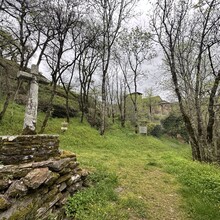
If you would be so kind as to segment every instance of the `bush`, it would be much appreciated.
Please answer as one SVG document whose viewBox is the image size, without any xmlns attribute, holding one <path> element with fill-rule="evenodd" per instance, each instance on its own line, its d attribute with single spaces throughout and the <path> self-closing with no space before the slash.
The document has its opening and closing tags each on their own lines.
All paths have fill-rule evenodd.
<svg viewBox="0 0 220 220">
<path fill-rule="evenodd" d="M 156 125 L 150 133 L 150 135 L 154 136 L 158 138 L 162 136 L 163 132 L 162 126 L 160 125 Z"/>
<path fill-rule="evenodd" d="M 159 125 L 155 123 L 147 123 L 147 130 L 148 134 L 151 134 L 152 130 L 154 129 L 156 125 Z"/>
<path fill-rule="evenodd" d="M 173 114 L 170 114 L 168 117 L 161 121 L 162 126 L 164 130 L 164 133 L 172 137 L 173 137 L 177 138 L 179 134 L 185 141 L 188 141 L 188 136 L 182 116 Z"/>
</svg>

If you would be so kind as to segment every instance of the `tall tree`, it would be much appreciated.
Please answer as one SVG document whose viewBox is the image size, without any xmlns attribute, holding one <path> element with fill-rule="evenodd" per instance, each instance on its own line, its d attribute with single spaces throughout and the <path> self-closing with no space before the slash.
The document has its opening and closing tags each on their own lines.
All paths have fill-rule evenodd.
<svg viewBox="0 0 220 220">
<path fill-rule="evenodd" d="M 79 71 L 80 91 L 80 100 L 79 100 L 81 112 L 82 112 L 81 117 L 81 122 L 83 122 L 84 116 L 84 115 L 88 113 L 89 103 L 89 99 L 90 87 L 93 80 L 93 76 L 98 67 L 99 67 L 100 61 L 99 51 L 97 51 L 97 48 L 91 45 L 91 47 L 89 47 L 81 54 L 78 65 L 79 65 Z"/>
<path fill-rule="evenodd" d="M 201 161 L 219 161 L 220 156 L 219 139 L 217 128 L 217 123 L 219 99 L 218 96 L 220 76 L 219 61 L 219 56 L 216 52 L 219 47 L 219 33 L 220 17 L 219 13 L 220 5 L 219 1 L 215 0 L 204 0 L 200 1 L 196 4 L 188 0 L 181 1 L 167 0 L 157 1 L 152 20 L 152 25 L 156 34 L 158 41 L 164 52 L 165 62 L 169 69 L 181 112 L 190 138 L 193 159 Z"/>
<path fill-rule="evenodd" d="M 58 0 L 53 4 L 49 4 L 51 10 L 49 15 L 53 20 L 52 25 L 55 32 L 55 37 L 50 41 L 48 46 L 44 53 L 44 56 L 51 71 L 52 85 L 52 90 L 45 117 L 41 127 L 40 133 L 43 133 L 47 124 L 52 109 L 53 99 L 54 99 L 58 81 L 61 77 L 64 72 L 71 66 L 72 66 L 75 61 L 74 59 L 69 59 L 67 58 L 69 50 L 72 50 L 73 46 L 71 42 L 70 34 L 70 30 L 78 24 L 79 20 L 79 14 L 76 14 L 76 11 L 74 10 L 77 6 L 74 1 L 70 0 L 64 2 L 59 0 Z"/>
<path fill-rule="evenodd" d="M 102 35 L 100 38 L 101 49 L 101 53 L 102 71 L 101 69 L 102 75 L 102 104 L 101 119 L 102 117 L 101 123 L 100 134 L 103 135 L 105 131 L 106 121 L 106 83 L 108 70 L 112 52 L 112 48 L 119 33 L 122 24 L 125 20 L 130 14 L 131 10 L 135 4 L 137 0 L 91 0 L 90 2 L 92 6 L 92 10 L 94 10 L 94 14 L 96 17 L 96 21 L 101 31 Z"/>
<path fill-rule="evenodd" d="M 1 71 L 4 75 L 5 83 L 4 89 L 5 88 L 6 97 L 4 102 L 2 110 L 0 112 L 0 120 L 1 122 L 3 118 L 8 107 L 11 94 L 10 88 L 9 77 L 9 67 L 8 69 L 9 64 L 0 57 L 0 73 Z"/>
<path fill-rule="evenodd" d="M 40 33 L 38 29 L 36 29 L 35 21 L 39 15 L 40 11 L 40 1 L 16 0 L 4 0 L 1 5 L 2 11 L 1 15 L 3 16 L 3 20 L 1 29 L 4 31 L 0 33 L 8 33 L 13 39 L 8 42 L 9 37 L 8 39 L 7 35 L 1 35 L 1 37 L 7 37 L 5 42 L 7 42 L 13 46 L 19 56 L 16 58 L 19 63 L 21 71 L 27 68 L 29 61 L 34 55 L 39 47 L 40 39 Z"/>
<path fill-rule="evenodd" d="M 138 25 L 136 28 L 131 29 L 131 31 L 126 30 L 120 37 L 119 44 L 119 52 L 116 56 L 122 71 L 124 75 L 127 86 L 130 94 L 133 94 L 129 96 L 132 102 L 134 109 L 134 113 L 135 133 L 138 133 L 138 108 L 137 104 L 138 90 L 138 81 L 145 76 L 146 78 L 146 73 L 143 69 L 143 64 L 148 60 L 154 57 L 155 53 L 153 47 L 150 33 L 142 30 Z"/>
<path fill-rule="evenodd" d="M 87 69 L 86 64 L 86 60 L 88 57 L 88 51 L 90 51 L 91 47 L 94 43 L 96 38 L 97 32 L 95 32 L 92 26 L 89 21 L 80 21 L 77 26 L 71 29 L 71 40 L 73 47 L 70 52 L 73 65 L 71 67 L 71 71 L 67 72 L 69 71 L 63 72 L 65 73 L 60 76 L 60 79 L 66 94 L 66 104 L 67 120 L 69 123 L 69 98 L 70 90 L 72 86 L 72 82 L 74 78 L 74 73 L 76 69 L 78 63 L 78 67 L 80 86 L 80 98 L 84 94 L 82 88 L 87 89 L 88 86 L 88 92 L 86 92 L 84 97 L 87 97 L 86 96 L 89 91 L 89 83 L 90 85 L 92 75 L 95 70 L 96 69 L 90 68 L 94 65 L 93 62 L 95 59 L 95 53 L 92 53 L 90 56 L 91 59 L 89 63 L 89 67 Z"/>
</svg>

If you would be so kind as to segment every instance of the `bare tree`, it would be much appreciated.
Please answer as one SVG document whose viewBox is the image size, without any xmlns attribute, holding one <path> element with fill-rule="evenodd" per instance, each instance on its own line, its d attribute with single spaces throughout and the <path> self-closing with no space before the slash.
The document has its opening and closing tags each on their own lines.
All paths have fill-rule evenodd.
<svg viewBox="0 0 220 220">
<path fill-rule="evenodd" d="M 164 51 L 165 61 L 169 69 L 181 112 L 190 138 L 193 159 L 201 161 L 219 161 L 219 136 L 216 128 L 219 100 L 218 95 L 220 76 L 219 61 L 219 57 L 216 52 L 219 48 L 219 32 L 220 16 L 218 12 L 220 8 L 220 3 L 216 0 L 199 1 L 196 5 L 188 0 L 182 1 L 165 0 L 161 1 L 157 1 L 152 21 L 152 24 L 159 43 Z"/>
<path fill-rule="evenodd" d="M 88 113 L 89 103 L 89 95 L 91 83 L 92 83 L 93 75 L 97 69 L 100 63 L 99 51 L 94 47 L 88 47 L 80 57 L 79 62 L 79 71 L 80 91 L 80 106 L 82 114 L 81 115 L 81 123 L 82 121 L 83 123 L 84 115 Z"/>
<path fill-rule="evenodd" d="M 27 68 L 29 60 L 33 57 L 37 50 L 39 46 L 40 40 L 40 32 L 36 29 L 35 22 L 40 12 L 40 1 L 16 0 L 4 0 L 1 5 L 2 11 L 3 11 L 2 16 L 4 17 L 2 27 L 3 30 L 11 35 L 13 39 L 9 42 L 15 49 L 19 56 L 17 59 L 19 63 L 21 69 L 25 70 Z M 1 36 L 4 37 L 4 35 Z M 7 43 L 7 38 L 6 41 Z"/>
<path fill-rule="evenodd" d="M 107 97 L 107 107 L 108 117 L 112 119 L 112 123 L 115 123 L 116 105 L 116 78 L 117 80 L 116 73 L 113 71 L 116 69 L 112 68 L 109 72 L 109 73 L 107 77 L 106 85 Z"/>
<path fill-rule="evenodd" d="M 138 81 L 147 74 L 143 71 L 143 65 L 145 61 L 149 60 L 155 56 L 155 53 L 152 45 L 151 36 L 149 32 L 142 31 L 140 27 L 136 27 L 131 30 L 130 33 L 127 29 L 120 37 L 119 44 L 119 51 L 122 51 L 117 56 L 116 52 L 116 57 L 118 61 L 124 76 L 130 96 L 129 96 L 132 102 L 134 109 L 134 113 L 135 133 L 138 133 L 138 108 L 137 104 L 138 90 Z M 134 91 L 132 94 L 132 90 Z"/>
<path fill-rule="evenodd" d="M 100 134 L 103 135 L 105 131 L 106 115 L 106 82 L 108 70 L 112 52 L 112 48 L 119 33 L 122 24 L 129 15 L 132 9 L 136 2 L 136 0 L 91 0 L 90 2 L 94 11 L 94 15 L 96 16 L 96 21 L 101 31 L 102 35 L 100 38 L 101 51 L 102 73 L 102 118 L 101 123 Z"/>
<path fill-rule="evenodd" d="M 1 122 L 3 118 L 8 107 L 11 94 L 10 88 L 9 77 L 9 70 L 7 62 L 4 62 L 2 58 L 0 58 L 0 66 L 2 69 L 2 70 L 0 69 L 0 71 L 4 73 L 5 85 L 5 90 L 6 96 L 3 106 L 2 110 L 0 112 L 0 120 Z"/>
<path fill-rule="evenodd" d="M 120 74 L 119 70 L 117 70 L 116 73 L 116 98 L 118 109 L 119 109 L 120 117 L 121 126 L 124 127 L 125 127 L 126 117 L 126 106 L 127 88 L 126 81 L 123 74 Z"/>
<path fill-rule="evenodd" d="M 64 72 L 71 66 L 72 66 L 75 61 L 74 59 L 71 60 L 66 57 L 69 51 L 73 49 L 71 39 L 69 43 L 69 39 L 70 30 L 78 23 L 79 19 L 78 14 L 75 13 L 74 9 L 77 5 L 71 0 L 65 2 L 57 0 L 55 5 L 51 5 L 51 10 L 50 15 L 53 20 L 53 29 L 55 32 L 55 38 L 50 41 L 46 51 L 45 50 L 44 56 L 51 71 L 52 83 L 52 90 L 45 117 L 41 127 L 40 133 L 43 133 L 47 124 L 50 114 L 52 110 L 52 105 L 56 90 L 58 81 L 61 77 Z"/>
</svg>

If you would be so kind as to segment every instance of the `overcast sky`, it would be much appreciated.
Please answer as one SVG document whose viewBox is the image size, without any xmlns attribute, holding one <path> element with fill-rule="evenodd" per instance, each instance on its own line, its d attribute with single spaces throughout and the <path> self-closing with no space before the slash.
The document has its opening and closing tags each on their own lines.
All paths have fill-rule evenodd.
<svg viewBox="0 0 220 220">
<path fill-rule="evenodd" d="M 165 78 L 164 74 L 163 61 L 162 62 L 163 57 L 163 53 L 159 45 L 155 45 L 155 48 L 157 52 L 157 57 L 156 57 L 150 61 L 147 61 L 143 68 L 146 69 L 147 75 L 148 75 L 147 79 L 142 81 L 139 86 L 139 92 L 144 93 L 147 91 L 145 90 L 152 88 L 155 95 L 160 95 L 162 99 L 170 100 L 169 99 L 170 92 L 166 91 L 165 90 L 163 84 L 163 79 Z M 152 14 L 152 5 L 149 0 L 140 0 L 137 5 L 136 12 L 137 16 L 131 20 L 130 24 L 131 26 L 140 25 L 144 28 L 145 28 L 150 31 L 149 23 L 150 17 L 151 12 Z"/>
<path fill-rule="evenodd" d="M 160 95 L 162 99 L 164 99 L 168 100 L 168 92 L 164 91 L 163 87 L 161 82 L 163 77 L 162 60 L 162 52 L 159 46 L 156 46 L 156 51 L 157 49 L 158 56 L 151 60 L 146 62 L 146 64 L 142 66 L 147 74 L 147 78 L 139 83 L 138 91 L 144 94 L 146 93 L 146 90 L 152 88 L 153 90 L 154 95 Z M 139 25 L 147 29 L 145 30 L 149 30 L 149 18 L 150 14 L 152 11 L 152 7 L 148 0 L 140 0 L 138 3 L 136 8 L 134 12 L 135 12 L 136 15 L 128 24 L 130 27 Z M 40 66 L 40 69 L 46 77 L 50 78 L 50 76 L 49 72 L 42 63 Z"/>
</svg>

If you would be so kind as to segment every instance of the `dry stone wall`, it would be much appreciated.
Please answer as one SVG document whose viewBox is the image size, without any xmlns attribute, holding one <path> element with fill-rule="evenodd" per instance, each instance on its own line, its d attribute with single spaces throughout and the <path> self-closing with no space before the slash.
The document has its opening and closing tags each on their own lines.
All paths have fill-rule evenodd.
<svg viewBox="0 0 220 220">
<path fill-rule="evenodd" d="M 85 186 L 87 172 L 81 169 L 74 153 L 63 151 L 59 152 L 57 144 L 58 136 L 37 137 L 42 141 L 40 145 L 35 136 L 29 136 L 30 143 L 38 142 L 31 148 L 29 148 L 30 144 L 22 145 L 20 140 L 27 141 L 24 137 L 15 136 L 17 138 L 0 138 L 0 154 L 4 153 L 4 161 L 2 165 L 0 165 L 0 220 L 27 220 L 66 219 L 64 205 L 68 197 Z M 13 154 L 8 152 L 6 145 L 9 144 L 9 148 L 14 150 Z M 54 140 L 49 144 L 41 140 Z M 40 153 L 36 153 L 37 150 L 43 152 L 41 158 Z M 26 159 L 28 155 L 33 155 L 28 160 Z M 10 157 L 14 159 L 10 165 Z M 16 145 L 11 144 L 12 142 Z"/>
<path fill-rule="evenodd" d="M 28 135 L 6 136 L 0 136 L 0 161 L 4 164 L 15 164 L 24 163 L 32 161 L 41 161 L 49 159 L 49 158 L 59 156 L 60 152 L 59 151 L 59 136 L 57 135 L 46 135 L 42 134 L 44 135 Z"/>
</svg>

